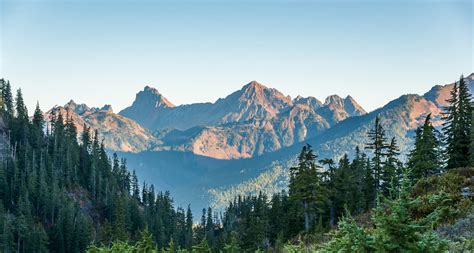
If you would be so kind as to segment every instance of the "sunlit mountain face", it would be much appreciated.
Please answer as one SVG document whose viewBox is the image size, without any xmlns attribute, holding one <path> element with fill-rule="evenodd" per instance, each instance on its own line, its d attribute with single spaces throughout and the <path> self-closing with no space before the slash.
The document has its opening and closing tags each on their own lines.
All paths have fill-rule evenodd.
<svg viewBox="0 0 474 253">
<path fill-rule="evenodd" d="M 440 127 L 442 123 L 442 113 L 453 84 L 437 85 L 423 95 L 408 94 L 395 99 L 379 109 L 368 113 L 350 96 L 343 98 L 336 95 L 328 96 L 323 103 L 312 96 L 292 98 L 253 80 L 237 91 L 212 103 L 200 103 L 176 106 L 154 88 L 148 87 L 137 93 L 134 103 L 117 114 L 113 112 L 111 107 L 93 108 L 72 101 L 63 106 L 58 106 L 45 113 L 48 119 L 52 111 L 72 117 L 80 132 L 85 125 L 98 130 L 110 152 L 119 152 L 128 159 L 130 169 L 135 169 L 141 179 L 154 184 L 159 188 L 169 190 L 175 195 L 178 203 L 185 204 L 190 203 L 197 208 L 210 204 L 221 208 L 230 199 L 240 194 L 264 192 L 275 193 L 286 187 L 287 179 L 287 168 L 291 165 L 304 142 L 311 144 L 320 158 L 337 158 L 345 154 L 353 154 L 356 145 L 362 149 L 367 140 L 367 131 L 371 128 L 376 116 L 380 117 L 388 136 L 397 138 L 403 158 L 412 147 L 414 131 L 423 121 L 425 116 L 431 112 L 434 127 Z M 471 90 L 474 90 L 474 73 L 465 78 Z M 187 183 L 183 185 L 182 180 L 187 178 Z"/>
</svg>

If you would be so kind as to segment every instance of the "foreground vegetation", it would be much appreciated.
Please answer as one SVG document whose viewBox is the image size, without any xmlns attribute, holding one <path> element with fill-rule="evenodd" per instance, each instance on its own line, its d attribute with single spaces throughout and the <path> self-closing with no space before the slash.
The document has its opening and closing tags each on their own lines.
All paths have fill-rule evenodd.
<svg viewBox="0 0 474 253">
<path fill-rule="evenodd" d="M 446 122 L 441 133 L 431 125 L 431 115 L 426 115 L 424 124 L 417 129 L 414 147 L 405 165 L 400 159 L 396 139 L 387 136 L 379 118 L 375 120 L 373 129 L 368 133 L 370 142 L 358 147 L 352 160 L 346 155 L 337 161 L 330 159 L 318 159 L 309 145 L 305 145 L 298 158 L 298 164 L 289 169 L 290 179 L 288 190 L 272 196 L 241 196 L 232 201 L 222 213 L 216 213 L 211 208 L 203 209 L 199 224 L 193 224 L 193 215 L 190 209 L 175 208 L 168 193 L 155 192 L 154 186 L 143 183 L 141 188 L 134 173 L 127 170 L 126 162 L 115 155 L 109 158 L 97 132 L 85 128 L 78 141 L 76 128 L 68 115 L 55 115 L 46 121 L 38 105 L 30 121 L 20 89 L 13 100 L 10 84 L 2 80 L 2 117 L 5 136 L 0 176 L 0 251 L 6 252 L 257 252 L 467 252 L 474 249 L 473 169 L 468 168 L 474 164 L 474 142 L 472 98 L 462 77 L 452 91 L 445 117 Z"/>
</svg>

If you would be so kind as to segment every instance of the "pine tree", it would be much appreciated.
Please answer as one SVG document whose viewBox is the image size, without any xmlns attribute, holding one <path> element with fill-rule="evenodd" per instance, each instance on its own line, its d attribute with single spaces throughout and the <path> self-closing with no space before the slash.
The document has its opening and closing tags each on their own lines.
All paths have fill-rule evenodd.
<svg viewBox="0 0 474 253">
<path fill-rule="evenodd" d="M 138 182 L 138 178 L 136 174 L 135 170 L 133 170 L 132 175 L 132 195 L 139 203 L 140 201 L 140 194 Z"/>
<path fill-rule="evenodd" d="M 148 230 L 146 229 L 142 232 L 141 233 L 141 240 L 136 243 L 136 252 L 142 252 L 157 253 L 157 252 L 153 244 L 152 237 L 152 236 Z"/>
<path fill-rule="evenodd" d="M 193 242 L 193 217 L 190 205 L 188 205 L 186 213 L 185 233 L 185 248 L 189 250 L 193 249 L 192 248 Z"/>
<path fill-rule="evenodd" d="M 450 99 L 446 100 L 449 104 L 445 109 L 445 121 L 443 131 L 445 136 L 447 163 L 447 168 L 450 169 L 454 168 L 465 167 L 469 165 L 470 158 L 471 136 L 472 112 L 472 98 L 464 78 L 461 76 L 459 82 L 455 83 L 450 95 Z"/>
<path fill-rule="evenodd" d="M 126 216 L 127 218 L 126 209 L 126 204 L 123 196 L 119 195 L 116 198 L 114 207 L 113 212 L 113 220 L 112 224 L 114 228 L 113 238 L 116 240 L 120 240 L 124 241 L 128 238 L 128 234 L 126 228 Z"/>
<path fill-rule="evenodd" d="M 470 166 L 473 167 L 474 167 L 474 102 L 472 103 L 471 104 L 471 134 L 470 138 L 471 144 L 470 149 L 471 161 Z"/>
<path fill-rule="evenodd" d="M 376 205 L 378 196 L 381 188 L 381 184 L 383 175 L 383 168 L 384 158 L 386 155 L 386 151 L 387 147 L 386 140 L 385 131 L 381 124 L 379 116 L 376 116 L 374 128 L 369 131 L 368 135 L 370 142 L 366 144 L 366 149 L 372 150 L 373 154 L 372 163 L 372 171 L 374 182 L 374 187 L 373 194 L 374 192 L 373 201 L 374 206 Z"/>
<path fill-rule="evenodd" d="M 385 196 L 388 196 L 392 190 L 398 190 L 402 174 L 402 163 L 398 158 L 400 151 L 396 139 L 392 138 L 390 143 L 387 147 L 386 155 L 386 159 L 383 165 L 382 181 L 381 189 Z"/>
<path fill-rule="evenodd" d="M 24 103 L 23 97 L 21 89 L 18 89 L 17 92 L 15 101 L 16 111 L 16 115 L 14 123 L 15 124 L 13 130 L 15 138 L 17 138 L 20 142 L 24 143 L 27 141 L 28 135 L 28 130 L 29 118 L 27 109 Z"/>
<path fill-rule="evenodd" d="M 373 219 L 376 228 L 373 232 L 373 242 L 374 252 L 445 252 L 447 246 L 446 241 L 436 236 L 429 226 L 424 226 L 413 219 L 410 215 L 410 210 L 416 203 L 410 196 L 410 190 L 411 186 L 409 178 L 409 171 L 405 171 L 401 186 L 400 192 L 397 198 L 393 200 L 388 199 L 386 205 L 389 209 L 381 206 L 377 207 Z"/>
<path fill-rule="evenodd" d="M 5 109 L 4 99 L 4 96 L 3 96 L 6 83 L 4 79 L 2 77 L 0 80 L 0 109 L 3 113 Z"/>
<path fill-rule="evenodd" d="M 6 118 L 8 122 L 9 121 L 13 118 L 14 114 L 14 104 L 12 92 L 10 83 L 11 82 L 7 81 L 3 90 L 2 91 L 2 96 L 4 104 L 4 109 L 6 114 Z"/>
<path fill-rule="evenodd" d="M 235 233 L 231 233 L 229 241 L 229 243 L 225 244 L 224 248 L 224 252 L 227 253 L 236 253 L 241 252 L 241 250 L 239 246 L 237 241 L 237 237 Z"/>
<path fill-rule="evenodd" d="M 136 175 L 132 178 L 126 167 L 126 161 L 115 156 L 112 164 L 97 132 L 91 138 L 90 127 L 84 126 L 79 145 L 75 123 L 67 110 L 65 122 L 60 109 L 53 109 L 46 134 L 44 130 L 45 121 L 38 103 L 31 121 L 19 89 L 14 104 L 6 85 L 2 91 L 2 100 L 6 97 L 9 102 L 1 116 L 8 122 L 6 132 L 10 131 L 11 155 L 5 156 L 0 164 L 0 252 L 84 252 L 92 240 L 108 244 L 103 252 L 114 252 L 121 249 L 141 248 L 141 242 L 134 246 L 122 242 L 112 243 L 113 238 L 132 242 L 139 239 L 138 232 L 148 226 L 161 249 L 171 239 L 181 246 L 185 245 L 185 233 L 192 238 L 192 212 L 188 210 L 186 222 L 183 208 L 175 209 L 169 193 L 159 193 L 157 198 L 153 185 L 149 187 L 144 184 L 142 204 L 140 200 Z M 151 250 L 137 252 L 156 252 L 153 241 L 146 239 L 146 248 Z M 192 239 L 187 241 L 189 247 L 193 244 Z M 8 110 L 11 118 L 6 118 Z M 218 221 L 215 227 L 220 228 Z"/>
<path fill-rule="evenodd" d="M 416 134 L 414 148 L 409 155 L 408 165 L 412 172 L 413 180 L 417 181 L 416 180 L 430 176 L 441 172 L 442 163 L 441 158 L 442 156 L 440 148 L 440 142 L 438 138 L 439 133 L 437 131 L 432 125 L 431 120 L 431 114 L 428 114 L 426 118 L 422 127 L 420 127 L 416 130 Z"/>
<path fill-rule="evenodd" d="M 327 200 L 327 205 L 329 208 L 329 224 L 332 228 L 333 227 L 335 226 L 336 218 L 336 212 L 335 214 L 336 206 L 336 193 L 337 195 L 336 188 L 336 167 L 335 162 L 331 159 L 323 159 L 319 161 L 323 165 L 327 167 L 327 168 L 323 175 L 324 175 L 324 184 L 328 195 Z"/>
<path fill-rule="evenodd" d="M 355 152 L 355 157 L 351 164 L 351 174 L 353 174 L 355 187 L 352 192 L 352 200 L 354 207 L 354 213 L 360 213 L 365 210 L 365 206 L 366 200 L 364 195 L 365 175 L 366 161 L 367 159 L 365 154 L 361 152 L 360 148 L 357 145 Z"/>
<path fill-rule="evenodd" d="M 343 214 L 345 209 L 349 208 L 349 210 L 353 210 L 352 209 L 353 200 L 351 199 L 351 195 L 354 189 L 354 175 L 351 174 L 350 166 L 350 162 L 348 158 L 347 153 L 340 159 L 338 169 L 336 170 L 335 183 L 334 185 L 335 189 L 335 216 L 339 217 Z"/>
<path fill-rule="evenodd" d="M 321 214 L 323 205 L 326 203 L 326 195 L 325 190 L 323 187 L 321 173 L 317 170 L 321 167 L 316 162 L 316 158 L 310 145 L 306 144 L 303 148 L 298 158 L 299 162 L 297 166 L 290 168 L 290 174 L 289 195 L 291 199 L 300 203 L 302 207 L 304 220 L 304 227 L 306 232 L 308 232 L 312 224 L 312 222 L 316 216 Z"/>
<path fill-rule="evenodd" d="M 192 251 L 194 253 L 210 253 L 212 252 L 206 239 L 204 239 L 197 245 L 193 246 Z"/>
<path fill-rule="evenodd" d="M 459 124 L 458 128 L 459 134 L 458 138 L 460 154 L 458 167 L 466 167 L 469 165 L 471 141 L 472 114 L 472 102 L 473 104 L 472 96 L 466 81 L 462 75 L 459 82 L 459 98 L 458 102 L 459 118 Z"/>
<path fill-rule="evenodd" d="M 43 113 L 40 108 L 39 103 L 40 102 L 37 102 L 36 107 L 34 113 L 32 122 L 35 127 L 42 130 L 44 127 L 45 122 L 44 121 Z"/>
<path fill-rule="evenodd" d="M 43 142 L 45 121 L 44 120 L 43 113 L 40 108 L 38 102 L 37 104 L 34 113 L 32 121 L 32 127 L 31 134 L 32 138 L 31 143 L 35 148 L 39 148 L 39 145 Z"/>
</svg>

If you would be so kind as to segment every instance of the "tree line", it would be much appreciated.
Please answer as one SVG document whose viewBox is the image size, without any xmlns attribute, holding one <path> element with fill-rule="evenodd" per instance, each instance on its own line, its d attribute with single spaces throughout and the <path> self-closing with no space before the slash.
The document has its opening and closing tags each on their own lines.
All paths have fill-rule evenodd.
<svg viewBox="0 0 474 253">
<path fill-rule="evenodd" d="M 367 134 L 369 141 L 360 147 L 355 147 L 355 156 L 344 155 L 338 160 L 317 158 L 310 145 L 305 145 L 299 154 L 297 164 L 289 169 L 289 189 L 275 195 L 240 196 L 231 201 L 221 214 L 209 208 L 203 209 L 199 224 L 193 224 L 193 215 L 190 209 L 176 208 L 169 193 L 157 192 L 153 185 L 139 184 L 135 172 L 129 172 L 125 160 L 113 155 L 109 158 L 98 132 L 85 127 L 80 135 L 69 115 L 53 114 L 51 119 L 45 120 L 38 105 L 30 120 L 20 89 L 13 100 L 10 83 L 1 79 L 1 110 L 5 142 L 0 171 L 0 250 L 5 252 L 247 252 L 293 250 L 289 245 L 294 242 L 329 241 L 322 251 L 332 252 L 356 244 L 360 246 L 356 251 L 375 252 L 382 250 L 392 252 L 412 249 L 436 252 L 447 246 L 423 226 L 414 223 L 407 213 L 411 212 L 410 188 L 435 176 L 445 175 L 454 169 L 474 165 L 474 141 L 472 98 L 463 77 L 454 85 L 445 111 L 443 128 L 439 130 L 432 125 L 431 115 L 426 115 L 424 122 L 415 132 L 415 143 L 406 163 L 401 161 L 397 140 L 387 135 L 383 126 L 383 119 L 376 117 L 373 127 Z M 373 228 L 366 230 L 358 226 L 351 217 L 363 217 L 373 215 Z M 395 239 L 422 241 L 421 244 L 390 242 Z M 394 231 L 387 229 L 398 225 L 400 230 Z M 430 188 L 425 185 L 420 191 Z M 330 231 L 335 231 L 327 238 Z"/>
<path fill-rule="evenodd" d="M 126 161 L 114 155 L 109 157 L 98 132 L 84 126 L 84 131 L 79 134 L 71 116 L 53 112 L 50 119 L 44 119 L 38 104 L 31 119 L 24 103 L 22 91 L 18 89 L 14 98 L 10 82 L 0 79 L 1 95 L 0 106 L 2 145 L 0 173 L 0 252 L 84 252 L 92 244 L 111 246 L 113 241 L 133 241 L 141 239 L 146 230 L 157 248 L 163 248 L 172 240 L 178 247 L 191 249 L 193 241 L 193 219 L 190 208 L 175 207 L 169 192 L 157 192 L 153 185 L 144 184 L 140 187 L 135 172 L 128 172 Z"/>
<path fill-rule="evenodd" d="M 262 250 L 267 251 L 281 251 L 285 244 L 299 238 L 324 237 L 342 221 L 353 237 L 346 240 L 357 239 L 357 233 L 364 232 L 352 221 L 348 221 L 347 216 L 361 216 L 373 213 L 375 231 L 364 235 L 366 240 L 379 240 L 380 245 L 371 245 L 363 240 L 367 244 L 355 251 L 368 252 L 382 250 L 382 252 L 397 252 L 407 250 L 418 252 L 441 251 L 446 245 L 423 226 L 416 225 L 407 214 L 412 207 L 410 196 L 411 187 L 431 177 L 442 176 L 455 169 L 474 166 L 474 141 L 472 97 L 465 81 L 462 76 L 454 85 L 448 104 L 443 115 L 444 123 L 442 127 L 437 129 L 432 124 L 431 114 L 426 115 L 423 124 L 416 129 L 414 145 L 405 163 L 401 161 L 397 140 L 388 136 L 384 129 L 381 117 L 375 117 L 373 128 L 367 133 L 369 141 L 361 147 L 355 147 L 355 154 L 352 161 L 347 154 L 335 162 L 333 159 L 318 159 L 310 145 L 305 145 L 298 157 L 297 165 L 289 169 L 290 177 L 288 190 L 272 196 L 261 194 L 257 196 L 240 196 L 228 204 L 219 226 L 215 226 L 213 231 L 209 232 L 213 220 L 203 218 L 199 226 L 213 253 L 226 246 L 232 245 L 240 251 L 251 252 Z M 393 242 L 387 241 L 380 243 L 383 238 L 420 241 L 420 244 L 403 247 L 393 246 Z M 333 243 L 328 246 L 329 252 L 333 252 L 344 245 Z M 390 227 L 397 227 L 398 223 L 401 230 L 394 233 L 388 233 Z M 392 245 L 395 250 L 389 250 L 387 245 Z M 457 196 L 460 192 L 456 192 L 451 196 Z M 334 237 L 344 237 L 339 234 Z"/>
</svg>

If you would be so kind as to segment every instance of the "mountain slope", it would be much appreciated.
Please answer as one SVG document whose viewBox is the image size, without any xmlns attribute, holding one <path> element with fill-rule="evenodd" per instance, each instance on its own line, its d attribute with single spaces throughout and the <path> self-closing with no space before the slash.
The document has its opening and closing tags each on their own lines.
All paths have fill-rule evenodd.
<svg viewBox="0 0 474 253">
<path fill-rule="evenodd" d="M 415 129 L 423 123 L 427 114 L 431 113 L 433 125 L 439 129 L 443 124 L 442 116 L 443 108 L 446 104 L 445 99 L 447 99 L 454 84 L 436 86 L 423 96 L 415 95 L 404 95 L 392 101 L 383 107 L 365 115 L 349 118 L 332 127 L 317 137 L 306 140 L 305 143 L 311 144 L 320 158 L 339 158 L 344 154 L 353 154 L 355 147 L 359 146 L 363 150 L 368 140 L 367 133 L 373 126 L 376 116 L 380 117 L 388 138 L 395 137 L 401 149 L 402 155 L 406 155 L 411 150 L 414 139 Z M 254 159 L 259 160 L 267 160 L 268 171 L 274 174 L 275 181 L 266 180 L 264 185 L 261 180 L 256 182 L 260 191 L 272 193 L 275 192 L 275 185 L 281 185 L 281 182 L 288 180 L 286 170 L 283 174 L 275 166 L 271 166 L 269 161 L 278 164 L 286 169 L 294 164 L 297 155 L 304 143 L 299 143 L 287 148 Z M 222 206 L 225 198 L 231 199 L 239 194 L 244 194 L 255 193 L 252 186 L 258 178 L 250 178 L 240 184 L 208 190 L 212 196 L 211 198 L 216 206 Z M 474 90 L 474 73 L 465 78 L 472 93 Z"/>
<path fill-rule="evenodd" d="M 433 115 L 433 124 L 438 127 L 441 125 L 441 105 L 434 101 L 440 101 L 450 89 L 450 85 L 440 86 L 437 96 L 404 95 L 392 101 L 383 107 L 372 112 L 361 116 L 351 117 L 342 121 L 326 130 L 304 140 L 271 152 L 245 159 L 229 160 L 220 160 L 196 155 L 191 152 L 148 152 L 144 154 L 124 154 L 132 166 L 136 166 L 138 174 L 152 180 L 156 179 L 165 184 L 167 188 L 185 201 L 191 201 L 201 206 L 212 202 L 216 208 L 222 207 L 226 202 L 239 194 L 248 194 L 260 191 L 270 193 L 279 191 L 286 187 L 287 173 L 286 169 L 294 163 L 296 157 L 304 143 L 310 143 L 320 158 L 338 158 L 345 153 L 352 154 L 356 146 L 363 149 L 367 140 L 367 131 L 372 128 L 376 116 L 380 116 L 388 137 L 394 137 L 398 140 L 403 153 L 406 154 L 411 148 L 415 128 L 421 124 L 428 113 Z M 179 183 L 182 178 L 186 178 L 187 173 L 191 173 L 193 180 L 184 185 Z M 200 198 L 191 200 L 187 195 L 191 192 L 199 192 Z M 466 78 L 472 91 L 474 91 L 474 80 L 472 75 Z M 199 135 L 201 129 L 191 129 L 187 134 Z M 166 154 L 173 154 L 176 158 L 159 158 Z M 197 161 L 192 166 L 188 167 L 189 161 Z M 157 159 L 152 161 L 146 159 Z"/>
<path fill-rule="evenodd" d="M 275 89 L 269 88 L 255 81 L 252 81 L 244 86 L 239 90 L 231 94 L 224 98 L 219 99 L 214 103 L 202 103 L 177 106 L 178 107 L 164 105 L 155 101 L 167 100 L 160 94 L 147 86 L 144 90 L 138 93 L 133 104 L 120 112 L 119 114 L 135 120 L 144 126 L 151 130 L 160 129 L 169 129 L 186 130 L 198 126 L 214 126 L 231 123 L 244 123 L 250 120 L 271 120 L 277 118 L 279 114 L 289 110 L 295 105 L 300 104 L 306 104 L 314 113 L 319 109 L 325 108 L 324 112 L 326 113 L 333 123 L 337 122 L 351 116 L 361 115 L 366 113 L 351 97 L 343 99 L 335 95 L 328 98 L 325 104 L 321 104 L 318 100 L 312 97 L 304 98 L 299 96 L 294 100 Z M 339 114 L 336 118 L 331 114 Z"/>
<path fill-rule="evenodd" d="M 328 122 L 304 105 L 295 105 L 294 107 L 272 119 L 268 120 L 250 120 L 246 122 L 238 123 L 232 123 L 215 126 L 197 127 L 184 131 L 175 130 L 159 134 L 163 144 L 156 147 L 155 151 L 165 150 L 186 151 L 192 152 L 196 154 L 221 159 L 227 159 L 248 158 L 281 149 L 303 141 L 308 138 L 318 134 L 330 127 Z"/>
<path fill-rule="evenodd" d="M 136 99 L 132 105 L 119 113 L 125 116 L 134 119 L 152 131 L 156 129 L 155 136 L 161 140 L 162 144 L 155 147 L 154 151 L 168 150 L 192 152 L 196 154 L 221 159 L 229 159 L 248 158 L 277 150 L 305 140 L 321 133 L 338 122 L 352 116 L 362 115 L 367 112 L 350 97 L 343 99 L 335 95 L 328 98 L 324 105 L 313 97 L 298 97 L 294 100 L 275 89 L 269 88 L 253 80 L 239 90 L 213 103 L 195 104 L 174 107 L 170 102 L 154 89 L 147 87 L 138 93 Z"/>
<path fill-rule="evenodd" d="M 221 159 L 233 159 L 248 158 L 279 150 L 320 134 L 338 122 L 352 116 L 362 115 L 366 113 L 351 97 L 343 99 L 336 95 L 327 98 L 324 105 L 313 97 L 298 97 L 294 100 L 275 89 L 269 88 L 253 80 L 237 91 L 213 103 L 202 103 L 179 106 L 175 106 L 157 90 L 148 86 L 138 93 L 132 105 L 115 115 L 110 108 L 90 108 L 85 105 L 77 105 L 73 101 L 62 108 L 58 107 L 52 110 L 61 110 L 66 114 L 67 107 L 81 132 L 84 123 L 101 132 L 109 149 L 114 151 L 137 152 L 148 150 L 161 151 L 167 150 L 191 152 L 195 154 Z"/>
<path fill-rule="evenodd" d="M 150 89 L 145 88 L 145 90 L 138 93 L 136 99 L 132 105 L 119 113 L 134 120 L 151 130 L 172 128 L 171 129 L 185 130 L 197 126 L 206 126 L 245 121 L 258 118 L 269 119 L 275 117 L 278 112 L 292 105 L 291 99 L 285 96 L 277 90 L 268 88 L 255 81 L 252 81 L 239 90 L 222 99 L 217 100 L 215 103 L 202 103 L 178 106 L 179 107 L 161 106 L 155 106 L 154 100 L 163 99 L 162 95 L 158 93 L 150 94 Z"/>
<path fill-rule="evenodd" d="M 57 106 L 45 113 L 45 119 L 50 119 L 53 112 L 57 115 L 61 113 L 65 119 L 67 116 L 72 118 L 79 132 L 82 132 L 84 125 L 100 132 L 101 139 L 103 137 L 105 146 L 109 149 L 114 151 L 137 152 L 145 151 L 151 147 L 156 145 L 160 142 L 156 138 L 145 129 L 132 120 L 114 113 L 110 105 L 107 105 L 101 108 L 91 108 L 84 104 L 77 104 L 72 100 L 63 106 Z"/>
</svg>

